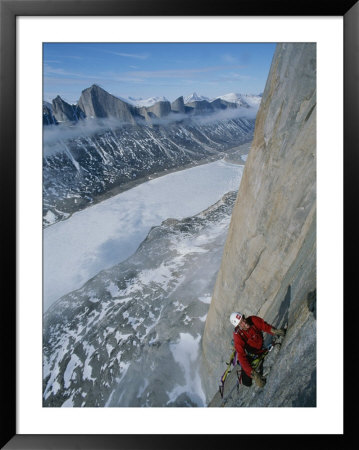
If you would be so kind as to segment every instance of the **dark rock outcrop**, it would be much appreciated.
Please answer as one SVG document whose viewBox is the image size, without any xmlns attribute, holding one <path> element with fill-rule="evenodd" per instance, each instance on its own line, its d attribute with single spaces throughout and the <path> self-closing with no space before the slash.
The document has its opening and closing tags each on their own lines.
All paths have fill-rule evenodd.
<svg viewBox="0 0 359 450">
<path fill-rule="evenodd" d="M 52 112 L 52 107 L 44 103 L 43 106 L 43 125 L 57 125 L 58 123 Z"/>
<path fill-rule="evenodd" d="M 58 122 L 74 122 L 78 121 L 81 117 L 81 113 L 76 105 L 71 105 L 65 101 L 59 96 L 52 100 L 52 111 L 54 116 Z"/>
</svg>

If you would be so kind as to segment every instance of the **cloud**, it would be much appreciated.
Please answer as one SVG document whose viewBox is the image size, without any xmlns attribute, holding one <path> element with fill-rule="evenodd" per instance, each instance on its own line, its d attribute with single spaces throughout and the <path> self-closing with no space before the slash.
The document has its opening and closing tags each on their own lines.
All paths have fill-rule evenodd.
<svg viewBox="0 0 359 450">
<path fill-rule="evenodd" d="M 91 78 L 89 79 L 95 78 L 91 75 L 86 75 L 82 73 L 67 71 L 61 68 L 57 68 L 50 66 L 46 63 L 44 65 L 44 74 L 46 75 L 50 75 L 52 74 L 61 76 L 72 77 L 87 79 Z"/>
<path fill-rule="evenodd" d="M 229 54 L 225 54 L 223 55 L 222 56 L 222 60 L 230 64 L 233 64 L 238 63 L 238 59 L 235 57 Z"/>
<path fill-rule="evenodd" d="M 69 55 L 62 55 L 63 58 L 66 58 L 78 60 L 83 60 L 84 58 L 83 56 Z"/>
<path fill-rule="evenodd" d="M 107 118 L 105 119 L 88 119 L 80 121 L 75 124 L 66 123 L 57 125 L 45 126 L 43 128 L 43 156 L 46 157 L 58 152 L 63 152 L 65 148 L 63 142 L 67 140 L 90 136 L 107 129 L 116 129 L 126 124 L 114 118 Z"/>
<path fill-rule="evenodd" d="M 127 124 L 115 118 L 108 118 L 104 119 L 87 119 L 74 124 L 64 124 L 48 126 L 44 126 L 43 131 L 43 156 L 45 157 L 65 150 L 64 141 L 77 138 L 90 136 L 103 131 L 111 129 L 117 129 Z M 252 107 L 248 109 L 244 108 L 229 109 L 202 115 L 192 115 L 171 113 L 167 116 L 162 118 L 153 118 L 151 122 L 147 122 L 143 119 L 138 120 L 139 125 L 147 126 L 154 125 L 158 125 L 165 126 L 184 121 L 184 123 L 200 126 L 222 121 L 226 121 L 239 118 L 246 118 L 251 119 L 255 118 L 259 108 Z"/>
<path fill-rule="evenodd" d="M 95 83 L 98 79 L 97 77 L 89 78 L 82 78 L 76 79 L 64 78 L 48 76 L 44 76 L 43 80 L 45 85 L 56 85 L 54 86 L 63 85 L 75 85 L 73 84 L 79 85 L 83 87 L 84 85 L 87 86 L 88 84 L 92 84 L 88 81 L 93 79 Z"/>
<path fill-rule="evenodd" d="M 137 77 L 148 78 L 174 78 L 172 77 L 184 78 L 191 77 L 195 75 L 223 70 L 228 70 L 229 66 L 213 66 L 209 67 L 205 67 L 193 69 L 175 69 L 148 71 L 138 71 L 128 72 L 128 75 Z M 231 68 L 238 68 L 242 66 L 234 66 Z"/>
<path fill-rule="evenodd" d="M 110 51 L 106 51 L 106 53 L 112 54 L 123 57 L 137 59 L 144 60 L 149 58 L 151 54 L 147 53 L 135 54 L 130 53 L 126 53 Z"/>
<path fill-rule="evenodd" d="M 246 80 L 253 79 L 253 77 L 234 72 L 229 72 L 221 75 L 220 74 L 220 78 L 231 81 L 240 80 Z"/>
<path fill-rule="evenodd" d="M 256 117 L 259 107 L 252 107 L 248 108 L 243 108 L 229 109 L 223 110 L 206 115 L 196 116 L 194 118 L 195 122 L 199 125 L 205 125 L 216 122 L 229 120 L 241 118 L 253 119 Z"/>
<path fill-rule="evenodd" d="M 199 126 L 224 121 L 241 118 L 245 118 L 252 119 L 256 117 L 259 107 L 258 105 L 257 107 L 243 108 L 244 107 L 236 108 L 229 108 L 225 110 L 220 110 L 204 114 L 192 115 L 180 113 L 170 113 L 169 115 L 162 118 L 155 118 L 151 119 L 151 124 L 156 125 L 160 125 L 164 126 L 179 122 L 185 121 L 186 124 L 190 124 Z M 149 123 L 143 122 L 147 124 Z"/>
</svg>

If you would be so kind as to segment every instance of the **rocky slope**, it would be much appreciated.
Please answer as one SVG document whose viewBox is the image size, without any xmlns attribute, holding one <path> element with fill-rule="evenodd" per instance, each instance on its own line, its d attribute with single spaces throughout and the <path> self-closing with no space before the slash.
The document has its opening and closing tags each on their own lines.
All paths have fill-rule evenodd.
<svg viewBox="0 0 359 450">
<path fill-rule="evenodd" d="M 43 181 L 43 225 L 46 226 L 66 218 L 72 213 L 104 199 L 105 195 L 112 195 L 130 187 L 141 181 L 145 181 L 149 176 L 220 158 L 226 150 L 252 140 L 254 127 L 254 119 L 242 118 L 202 122 L 202 117 L 159 125 L 121 125 L 108 119 L 102 124 L 97 122 L 88 126 L 84 124 L 60 129 L 58 126 L 48 127 L 44 131 Z"/>
<path fill-rule="evenodd" d="M 229 321 L 231 311 L 240 311 L 247 315 L 257 314 L 276 327 L 288 325 L 288 331 L 280 350 L 276 350 L 266 362 L 267 372 L 271 366 L 266 385 L 262 390 L 255 387 L 235 389 L 235 370 L 231 375 L 231 380 L 227 387 L 226 406 L 315 406 L 316 402 L 316 49 L 315 44 L 279 44 L 276 50 L 256 121 L 254 138 L 245 168 L 233 213 L 221 264 L 215 286 L 202 341 L 202 378 L 207 398 L 212 406 L 219 406 L 222 400 L 215 395 L 230 352 L 233 328 Z"/>
</svg>

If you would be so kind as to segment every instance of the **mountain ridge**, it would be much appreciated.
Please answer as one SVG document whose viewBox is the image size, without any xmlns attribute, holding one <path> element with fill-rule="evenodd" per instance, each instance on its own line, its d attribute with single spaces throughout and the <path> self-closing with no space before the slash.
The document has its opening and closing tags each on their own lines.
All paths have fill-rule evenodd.
<svg viewBox="0 0 359 450">
<path fill-rule="evenodd" d="M 97 84 L 93 85 L 83 90 L 79 99 L 75 104 L 68 103 L 58 95 L 51 103 L 43 101 L 43 124 L 54 124 L 51 115 L 54 117 L 57 123 L 75 123 L 86 118 L 88 119 L 99 118 L 115 118 L 126 123 L 133 123 L 143 120 L 150 123 L 153 118 L 162 118 L 167 116 L 171 113 L 181 113 L 185 115 L 211 113 L 229 108 L 231 109 L 250 108 L 258 108 L 261 97 L 247 94 L 229 94 L 211 99 L 194 93 L 186 97 L 180 96 L 172 102 L 168 101 L 165 97 L 152 97 L 148 99 L 136 99 L 132 97 L 125 98 L 112 95 Z M 252 102 L 246 101 L 247 96 Z"/>
</svg>

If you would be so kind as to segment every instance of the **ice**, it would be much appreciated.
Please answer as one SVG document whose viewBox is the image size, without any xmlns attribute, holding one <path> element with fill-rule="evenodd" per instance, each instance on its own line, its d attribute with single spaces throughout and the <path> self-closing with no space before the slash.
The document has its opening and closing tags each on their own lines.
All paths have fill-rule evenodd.
<svg viewBox="0 0 359 450">
<path fill-rule="evenodd" d="M 73 396 L 74 394 L 62 404 L 62 407 L 72 407 L 74 406 L 73 401 Z"/>
<path fill-rule="evenodd" d="M 190 333 L 180 333 L 180 341 L 170 346 L 174 359 L 178 362 L 184 372 L 185 378 L 185 385 L 175 387 L 172 392 L 168 393 L 170 400 L 168 402 L 175 401 L 177 397 L 183 393 L 194 393 L 197 398 L 198 394 L 203 402 L 203 404 L 198 406 L 203 406 L 205 401 L 205 397 L 202 390 L 198 369 L 197 359 L 199 354 L 200 334 L 195 339 Z"/>
<path fill-rule="evenodd" d="M 222 160 L 173 173 L 147 182 L 91 207 L 74 214 L 66 220 L 55 224 L 45 229 L 43 234 L 44 250 L 44 311 L 61 296 L 81 287 L 85 282 L 102 270 L 123 261 L 136 251 L 137 247 L 146 237 L 150 229 L 168 218 L 182 219 L 196 214 L 218 201 L 226 192 L 238 189 L 244 166 L 227 163 Z M 114 289 L 112 293 L 115 297 L 117 293 Z"/>
</svg>

